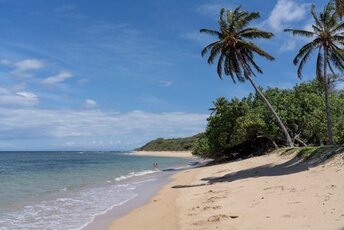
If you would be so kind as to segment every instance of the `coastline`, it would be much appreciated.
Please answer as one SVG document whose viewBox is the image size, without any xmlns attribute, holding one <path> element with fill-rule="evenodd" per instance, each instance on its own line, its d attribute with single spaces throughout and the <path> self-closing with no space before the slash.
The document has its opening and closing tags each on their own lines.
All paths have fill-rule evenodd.
<svg viewBox="0 0 344 230">
<path fill-rule="evenodd" d="M 328 163 L 301 162 L 293 155 L 280 155 L 276 153 L 235 162 L 186 170 L 172 176 L 172 181 L 165 186 L 144 205 L 135 209 L 128 214 L 112 222 L 108 229 L 113 230 L 129 229 L 133 230 L 160 229 L 170 230 L 181 229 L 289 229 L 340 229 L 344 227 L 344 183 L 342 179 L 344 175 L 343 167 L 344 163 L 343 153 Z"/>
<path fill-rule="evenodd" d="M 97 216 L 89 223 L 81 229 L 83 230 L 106 229 L 113 221 L 113 219 L 117 219 L 127 215 L 127 214 L 145 204 L 167 184 L 171 181 L 171 176 L 176 172 L 165 172 L 167 173 L 157 175 L 156 180 L 149 183 L 145 184 L 137 189 L 136 191 L 138 195 L 134 198 L 128 201 L 123 204 L 113 207 L 103 214 Z"/>
<path fill-rule="evenodd" d="M 122 217 L 126 215 L 132 211 L 149 202 L 150 199 L 155 195 L 167 184 L 172 181 L 172 176 L 181 171 L 184 170 L 184 167 L 189 167 L 186 163 L 192 160 L 190 157 L 177 157 L 179 158 L 183 158 L 185 162 L 182 167 L 178 166 L 174 168 L 166 168 L 166 170 L 160 171 L 156 171 L 155 173 L 142 176 L 140 176 L 141 180 L 148 182 L 138 184 L 135 189 L 136 197 L 114 206 L 109 209 L 105 212 L 98 215 L 90 222 L 81 229 L 83 230 L 106 229 L 113 221 L 113 219 L 117 219 Z M 131 180 L 136 178 L 129 178 L 129 184 Z M 169 159 L 164 158 L 164 162 Z M 151 156 L 150 154 L 145 156 Z"/>
<path fill-rule="evenodd" d="M 166 157 L 173 157 L 190 158 L 195 158 L 197 157 L 193 156 L 191 151 L 133 151 L 132 155 L 139 156 L 149 156 Z"/>
</svg>

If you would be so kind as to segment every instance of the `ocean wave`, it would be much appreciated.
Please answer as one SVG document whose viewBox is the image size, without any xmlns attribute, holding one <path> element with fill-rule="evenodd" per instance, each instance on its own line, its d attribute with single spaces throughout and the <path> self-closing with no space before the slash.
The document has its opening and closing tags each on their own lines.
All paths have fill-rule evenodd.
<svg viewBox="0 0 344 230">
<path fill-rule="evenodd" d="M 116 185 L 114 184 L 96 188 L 87 189 L 77 192 L 66 194 L 67 196 L 50 200 L 42 201 L 33 205 L 27 205 L 21 211 L 8 212 L 1 215 L 0 220 L 0 230 L 7 230 L 32 229 L 47 229 L 66 230 L 64 229 L 76 230 L 81 229 L 94 220 L 97 215 L 103 214 L 115 207 L 122 205 L 137 196 L 135 190 L 138 184 L 126 184 Z"/>
<path fill-rule="evenodd" d="M 131 172 L 128 174 L 124 176 L 120 176 L 115 178 L 114 181 L 118 181 L 117 182 L 121 181 L 134 177 L 138 177 L 147 175 L 152 174 L 159 172 L 158 170 L 143 170 L 145 171 L 135 172 Z"/>
</svg>

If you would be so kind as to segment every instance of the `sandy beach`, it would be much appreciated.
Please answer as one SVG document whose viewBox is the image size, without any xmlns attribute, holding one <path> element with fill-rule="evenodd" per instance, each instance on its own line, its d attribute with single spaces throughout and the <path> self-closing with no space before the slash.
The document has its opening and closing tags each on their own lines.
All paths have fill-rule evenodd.
<svg viewBox="0 0 344 230">
<path fill-rule="evenodd" d="M 265 229 L 331 229 L 335 230 L 344 229 L 344 157 L 342 153 L 329 162 L 315 161 L 302 162 L 293 155 L 280 155 L 276 153 L 235 162 L 187 170 L 174 175 L 173 181 L 160 190 L 148 203 L 134 210 L 127 215 L 113 222 L 108 229 L 113 230 L 129 229 L 133 230 L 150 229 L 154 230 L 199 229 Z"/>
<path fill-rule="evenodd" d="M 142 156 L 150 156 L 167 157 L 177 157 L 190 158 L 194 157 L 191 151 L 135 151 L 134 150 L 133 155 Z"/>
</svg>

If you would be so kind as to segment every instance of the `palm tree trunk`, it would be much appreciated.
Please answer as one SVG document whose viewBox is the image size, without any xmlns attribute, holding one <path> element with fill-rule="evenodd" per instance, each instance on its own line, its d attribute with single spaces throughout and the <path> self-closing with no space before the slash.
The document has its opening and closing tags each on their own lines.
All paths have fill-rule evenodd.
<svg viewBox="0 0 344 230">
<path fill-rule="evenodd" d="M 289 134 L 287 129 L 274 109 L 270 103 L 261 91 L 255 84 L 251 77 L 248 77 L 249 80 L 252 85 L 259 96 L 263 101 L 271 112 L 275 118 L 278 125 L 284 134 L 286 138 L 287 144 L 287 146 L 291 147 L 295 147 L 294 146 L 293 142 Z"/>
<path fill-rule="evenodd" d="M 325 107 L 327 122 L 328 143 L 328 145 L 332 145 L 334 144 L 333 137 L 332 128 L 332 124 L 331 113 L 329 105 L 329 88 L 328 90 L 329 84 L 327 76 L 327 71 L 328 55 L 328 51 L 327 47 L 324 47 L 324 82 L 325 100 Z"/>
</svg>

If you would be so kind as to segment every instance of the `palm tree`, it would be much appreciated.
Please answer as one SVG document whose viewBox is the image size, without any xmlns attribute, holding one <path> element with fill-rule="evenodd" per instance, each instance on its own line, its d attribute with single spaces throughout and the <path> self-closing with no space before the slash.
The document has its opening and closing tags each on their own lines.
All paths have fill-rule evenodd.
<svg viewBox="0 0 344 230">
<path fill-rule="evenodd" d="M 269 54 L 250 41 L 251 39 L 260 38 L 268 39 L 274 36 L 272 33 L 263 31 L 256 28 L 247 27 L 252 20 L 260 18 L 260 14 L 257 12 L 252 12 L 242 11 L 240 6 L 233 11 L 226 9 L 221 9 L 219 23 L 219 31 L 207 29 L 201 29 L 200 32 L 209 34 L 217 37 L 219 39 L 205 47 L 202 51 L 202 57 L 208 53 L 209 53 L 208 64 L 214 64 L 215 57 L 218 57 L 217 70 L 218 75 L 222 80 L 222 72 L 231 77 L 235 84 L 235 78 L 240 82 L 247 80 L 250 82 L 259 96 L 265 103 L 275 118 L 280 128 L 285 135 L 288 146 L 293 146 L 292 140 L 285 126 L 272 106 L 259 88 L 253 81 L 252 76 L 256 76 L 255 71 L 259 73 L 263 73 L 262 69 L 254 62 L 254 54 L 257 54 L 269 60 L 274 60 L 274 58 Z"/>
<path fill-rule="evenodd" d="M 302 71 L 304 66 L 309 59 L 313 51 L 317 52 L 316 73 L 317 78 L 324 86 L 326 111 L 327 117 L 327 122 L 328 144 L 333 145 L 333 139 L 331 115 L 329 104 L 329 85 L 328 68 L 333 75 L 335 67 L 341 71 L 344 71 L 344 53 L 342 49 L 344 42 L 344 24 L 335 12 L 336 11 L 332 0 L 324 7 L 324 11 L 318 15 L 316 14 L 314 5 L 311 6 L 311 13 L 314 19 L 314 25 L 312 25 L 313 31 L 300 30 L 296 29 L 285 29 L 286 32 L 292 32 L 293 35 L 306 37 L 308 38 L 312 38 L 312 41 L 303 46 L 299 51 L 293 62 L 295 65 L 299 65 L 297 73 L 299 78 L 302 78 Z"/>
<path fill-rule="evenodd" d="M 216 99 L 217 100 L 212 102 L 214 106 L 213 108 L 209 108 L 209 111 L 211 111 L 211 115 L 216 114 L 221 113 L 225 107 L 226 106 L 228 105 L 228 101 L 224 97 L 220 97 Z"/>
<path fill-rule="evenodd" d="M 341 17 L 344 16 L 344 0 L 336 0 L 336 10 L 337 14 Z"/>
</svg>

